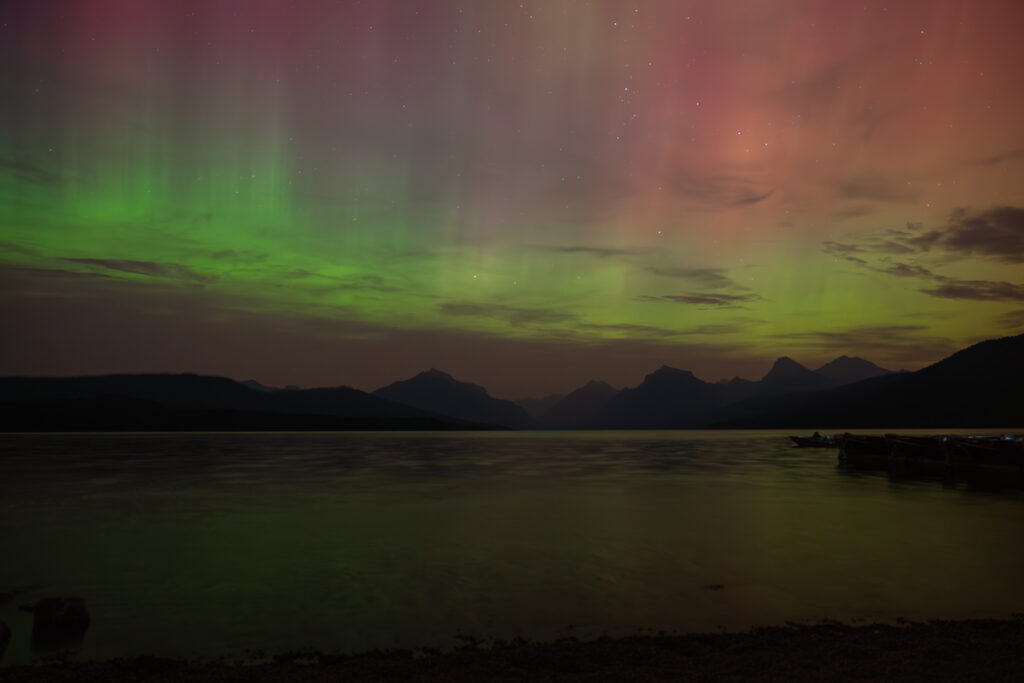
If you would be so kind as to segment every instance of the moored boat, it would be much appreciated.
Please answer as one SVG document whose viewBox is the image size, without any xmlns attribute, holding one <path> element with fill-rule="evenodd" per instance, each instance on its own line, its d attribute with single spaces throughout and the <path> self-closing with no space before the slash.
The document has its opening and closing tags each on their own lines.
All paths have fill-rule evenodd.
<svg viewBox="0 0 1024 683">
<path fill-rule="evenodd" d="M 833 437 L 827 436 L 823 437 L 819 435 L 807 437 L 795 436 L 788 437 L 799 447 L 832 448 L 839 447 L 836 441 Z"/>
<path fill-rule="evenodd" d="M 839 449 L 839 463 L 854 467 L 883 467 L 900 466 L 912 470 L 940 470 L 946 474 L 955 473 L 985 472 L 1011 474 L 1024 478 L 1024 436 L 1008 434 L 999 436 L 915 435 L 888 434 L 884 436 L 845 434 L 834 436 Z"/>
<path fill-rule="evenodd" d="M 884 436 L 864 435 L 855 435 L 848 433 L 835 436 L 838 443 L 839 451 L 839 459 L 842 464 L 854 466 L 888 466 L 892 459 L 887 441 Z"/>
<path fill-rule="evenodd" d="M 949 448 L 952 464 L 960 469 L 996 469 L 1024 473 L 1024 439 L 1013 434 L 1003 436 L 953 436 L 949 438 Z"/>
<path fill-rule="evenodd" d="M 950 451 L 948 447 L 948 437 L 942 436 L 911 436 L 895 434 L 886 434 L 885 438 L 889 448 L 891 457 L 898 462 L 909 465 L 923 465 L 943 467 L 950 465 Z"/>
</svg>

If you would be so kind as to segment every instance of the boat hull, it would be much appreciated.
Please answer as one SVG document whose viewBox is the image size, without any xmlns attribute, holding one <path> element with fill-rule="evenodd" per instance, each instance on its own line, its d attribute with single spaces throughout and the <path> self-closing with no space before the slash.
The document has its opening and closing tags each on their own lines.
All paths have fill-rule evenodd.
<svg viewBox="0 0 1024 683">
<path fill-rule="evenodd" d="M 875 436 L 862 436 L 847 433 L 836 437 L 838 443 L 840 463 L 848 466 L 867 467 L 885 467 L 892 463 L 892 458 L 885 437 Z"/>
<path fill-rule="evenodd" d="M 799 447 L 822 448 L 836 448 L 838 445 L 834 439 L 825 437 L 810 437 L 790 436 L 789 438 Z"/>
</svg>

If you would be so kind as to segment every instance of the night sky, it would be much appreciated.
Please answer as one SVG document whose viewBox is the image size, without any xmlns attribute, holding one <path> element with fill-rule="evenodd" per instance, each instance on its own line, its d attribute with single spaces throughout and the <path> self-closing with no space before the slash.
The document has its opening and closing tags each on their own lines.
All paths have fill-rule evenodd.
<svg viewBox="0 0 1024 683">
<path fill-rule="evenodd" d="M 762 375 L 780 354 L 814 366 L 841 354 L 860 355 L 891 369 L 920 367 L 977 340 L 1022 332 L 1024 322 L 1024 3 L 1013 1 L 732 2 L 498 1 L 203 2 L 5 0 L 0 15 L 0 375 L 188 371 L 306 386 L 346 384 L 369 390 L 434 366 L 509 398 L 570 390 L 592 378 L 633 386 L 662 363 L 689 369 L 705 380 Z"/>
</svg>

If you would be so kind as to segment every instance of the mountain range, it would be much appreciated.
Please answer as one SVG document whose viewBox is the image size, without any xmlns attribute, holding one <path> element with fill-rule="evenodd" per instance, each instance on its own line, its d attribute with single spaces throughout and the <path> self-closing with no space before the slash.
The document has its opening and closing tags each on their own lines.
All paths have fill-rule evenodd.
<svg viewBox="0 0 1024 683">
<path fill-rule="evenodd" d="M 892 372 L 863 359 L 841 356 L 813 371 L 788 357 L 780 357 L 760 380 L 705 382 L 687 370 L 664 366 L 647 375 L 639 385 L 619 390 L 602 381 L 591 381 L 567 395 L 509 401 L 492 397 L 485 388 L 433 369 L 368 393 L 348 387 L 306 389 L 290 386 L 280 390 L 256 382 L 187 374 L 114 375 L 58 378 L 0 377 L 0 431 L 232 429 L 586 429 L 790 427 L 794 428 L 1003 427 L 1019 425 L 1024 409 L 1024 335 L 980 342 L 922 370 Z"/>
</svg>

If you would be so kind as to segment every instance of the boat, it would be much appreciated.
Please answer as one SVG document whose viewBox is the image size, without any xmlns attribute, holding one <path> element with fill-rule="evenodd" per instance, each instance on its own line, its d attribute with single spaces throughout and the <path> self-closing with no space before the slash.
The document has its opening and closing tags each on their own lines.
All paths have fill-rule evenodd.
<svg viewBox="0 0 1024 683">
<path fill-rule="evenodd" d="M 895 462 L 913 466 L 925 466 L 944 469 L 951 464 L 951 453 L 948 442 L 948 436 L 911 436 L 895 434 L 886 434 L 885 438 L 890 451 L 890 455 Z"/>
<path fill-rule="evenodd" d="M 1024 473 L 1024 438 L 1017 435 L 1005 435 L 1001 436 L 969 436 L 965 437 L 955 436 L 949 437 L 949 449 L 952 465 L 960 469 L 994 469 Z"/>
<path fill-rule="evenodd" d="M 835 436 L 839 449 L 839 460 L 843 465 L 868 467 L 877 466 L 888 466 L 892 461 L 889 447 L 885 436 L 855 435 L 848 433 Z"/>
<path fill-rule="evenodd" d="M 830 436 L 813 436 L 807 437 L 791 435 L 789 438 L 799 447 L 826 448 L 834 448 L 838 446 L 836 440 Z"/>
</svg>

